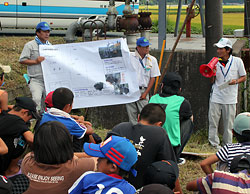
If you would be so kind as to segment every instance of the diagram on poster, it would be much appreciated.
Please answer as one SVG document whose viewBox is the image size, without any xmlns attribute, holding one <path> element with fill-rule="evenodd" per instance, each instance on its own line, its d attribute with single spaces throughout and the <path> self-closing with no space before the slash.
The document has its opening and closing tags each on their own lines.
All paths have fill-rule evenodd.
<svg viewBox="0 0 250 194">
<path fill-rule="evenodd" d="M 130 56 L 128 47 L 125 39 L 119 38 L 121 39 L 113 39 L 97 41 L 77 43 L 54 45 L 43 45 L 39 46 L 40 56 L 46 57 L 42 64 L 46 93 L 48 93 L 60 87 L 66 87 L 72 90 L 74 94 L 74 101 L 73 108 L 81 108 L 103 106 L 110 105 L 123 104 L 133 102 L 139 99 L 140 93 L 136 73 L 130 63 Z"/>
</svg>

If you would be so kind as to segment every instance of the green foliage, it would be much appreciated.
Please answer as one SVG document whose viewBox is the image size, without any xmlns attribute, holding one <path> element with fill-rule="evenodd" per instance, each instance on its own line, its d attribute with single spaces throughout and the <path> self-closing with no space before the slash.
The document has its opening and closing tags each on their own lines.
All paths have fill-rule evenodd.
<svg viewBox="0 0 250 194">
<path fill-rule="evenodd" d="M 228 25 L 224 25 L 223 28 L 223 34 L 226 35 L 233 35 L 234 34 L 234 30 L 238 29 L 242 29 L 242 26 Z"/>
<path fill-rule="evenodd" d="M 244 12 L 244 8 L 223 8 L 223 13 L 240 13 Z"/>
</svg>

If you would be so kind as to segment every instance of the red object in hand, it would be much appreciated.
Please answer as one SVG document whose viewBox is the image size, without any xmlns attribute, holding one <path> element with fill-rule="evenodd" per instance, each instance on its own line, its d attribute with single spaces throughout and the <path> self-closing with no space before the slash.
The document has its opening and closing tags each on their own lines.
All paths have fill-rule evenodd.
<svg viewBox="0 0 250 194">
<path fill-rule="evenodd" d="M 207 64 L 204 64 L 200 66 L 200 73 L 205 77 L 210 77 L 215 76 L 216 72 L 215 74 L 214 69 L 216 69 L 216 64 L 218 63 L 218 59 L 219 58 L 215 57 Z"/>
</svg>

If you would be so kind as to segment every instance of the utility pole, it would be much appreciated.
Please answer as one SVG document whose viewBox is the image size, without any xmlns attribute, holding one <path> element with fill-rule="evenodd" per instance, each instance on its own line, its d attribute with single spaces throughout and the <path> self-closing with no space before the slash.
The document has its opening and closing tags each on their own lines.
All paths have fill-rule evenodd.
<svg viewBox="0 0 250 194">
<path fill-rule="evenodd" d="M 245 9 L 244 14 L 244 35 L 249 38 L 250 38 L 250 0 L 245 0 L 244 11 Z"/>
<path fill-rule="evenodd" d="M 217 48 L 213 47 L 214 43 L 218 42 L 221 37 L 222 39 L 223 33 L 223 15 L 222 0 L 205 0 L 205 22 L 206 42 L 206 61 L 209 62 L 213 57 L 217 56 L 216 49 Z"/>
<path fill-rule="evenodd" d="M 166 40 L 166 21 L 167 23 L 166 18 L 166 0 L 159 0 L 159 4 L 158 7 L 159 5 L 158 11 L 159 9 L 158 22 L 158 49 L 160 50 L 162 47 L 163 40 Z M 165 44 L 164 47 L 165 49 Z"/>
</svg>

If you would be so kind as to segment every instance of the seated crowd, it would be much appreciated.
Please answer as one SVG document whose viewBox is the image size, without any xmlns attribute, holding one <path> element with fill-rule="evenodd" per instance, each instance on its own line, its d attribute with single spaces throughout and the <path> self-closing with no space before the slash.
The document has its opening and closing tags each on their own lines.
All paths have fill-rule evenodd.
<svg viewBox="0 0 250 194">
<path fill-rule="evenodd" d="M 184 161 L 180 157 L 182 151 L 193 131 L 192 113 L 190 104 L 184 97 L 178 96 L 181 89 L 181 77 L 174 73 L 168 73 L 163 80 L 161 93 L 152 97 L 150 103 L 143 108 L 138 118 L 138 123 L 134 125 L 128 122 L 120 123 L 107 133 L 106 138 L 101 141 L 94 131 L 90 122 L 84 120 L 83 116 L 69 115 L 72 109 L 74 97 L 72 91 L 66 88 L 59 88 L 48 94 L 45 100 L 46 110 L 41 116 L 37 113 L 35 101 L 28 97 L 17 97 L 15 106 L 8 106 L 8 96 L 4 90 L 0 95 L 0 190 L 6 193 L 45 194 L 52 194 L 56 193 L 65 194 L 101 193 L 152 194 L 182 193 L 178 164 L 180 165 Z M 200 178 L 187 184 L 187 190 L 203 193 L 249 193 L 250 189 L 250 132 L 250 113 L 241 113 L 235 119 L 233 132 L 239 143 L 226 145 L 213 155 L 201 162 L 201 167 L 208 176 Z M 32 133 L 29 126 L 36 119 L 36 125 Z M 171 115 L 179 118 L 177 123 L 170 119 Z M 211 165 L 217 162 L 217 170 L 213 171 Z M 4 78 L 4 70 L 1 76 L 1 85 Z M 179 106 L 171 105 L 172 101 Z M 165 130 L 171 126 L 171 130 Z"/>
</svg>

